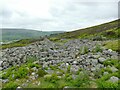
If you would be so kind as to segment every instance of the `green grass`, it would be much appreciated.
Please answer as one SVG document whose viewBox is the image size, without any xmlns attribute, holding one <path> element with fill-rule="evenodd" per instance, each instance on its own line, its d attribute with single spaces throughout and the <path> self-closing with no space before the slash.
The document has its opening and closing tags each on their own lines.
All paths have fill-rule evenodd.
<svg viewBox="0 0 120 90">
<path fill-rule="evenodd" d="M 28 56 L 26 59 L 27 63 L 31 63 L 31 64 L 35 61 L 37 60 L 36 56 Z M 33 67 L 35 66 L 31 66 L 29 67 Z"/>
<path fill-rule="evenodd" d="M 92 36 L 93 37 L 96 35 L 101 35 L 101 34 L 106 37 L 111 38 L 118 38 L 117 35 L 118 37 L 118 33 L 120 35 L 119 33 L 116 32 L 119 30 L 118 28 L 118 24 L 119 20 L 116 20 L 114 21 L 103 24 L 91 27 L 90 27 L 83 29 L 75 30 L 71 32 L 67 32 L 54 36 L 55 38 L 56 36 L 56 39 L 66 38 L 67 39 L 71 39 L 82 38 L 86 38 L 87 37 L 88 38 Z M 112 32 L 108 31 L 111 30 L 112 30 Z M 115 32 L 113 31 L 117 31 Z"/>
<path fill-rule="evenodd" d="M 104 72 L 108 72 L 109 74 L 113 74 L 113 73 L 110 67 L 107 66 L 111 66 L 112 67 L 113 66 L 117 68 L 119 70 L 120 68 L 119 62 L 120 64 L 119 60 L 109 59 L 105 61 L 104 60 L 103 65 L 107 68 L 102 68 L 101 70 L 94 72 L 96 80 L 97 79 L 101 77 L 101 74 L 102 76 Z M 118 70 L 116 73 L 118 73 L 116 74 L 120 73 Z"/>
<path fill-rule="evenodd" d="M 120 40 L 111 40 L 113 41 L 108 41 L 104 43 L 104 47 L 109 48 L 107 49 L 112 49 L 114 51 L 120 52 L 119 44 Z"/>
<path fill-rule="evenodd" d="M 32 72 L 35 72 L 31 69 L 34 67 L 36 67 L 38 69 L 37 74 L 40 76 L 34 80 L 27 82 L 28 85 L 23 88 L 31 88 L 64 88 L 66 86 L 74 88 L 90 88 L 92 86 L 91 81 L 92 82 L 96 83 L 93 86 L 93 87 L 104 88 L 109 88 L 107 87 L 113 88 L 117 88 L 118 86 L 118 84 L 116 83 L 109 82 L 110 77 L 115 76 L 119 78 L 120 78 L 119 73 L 119 72 L 112 73 L 110 69 L 111 68 L 104 68 L 95 73 L 96 76 L 93 78 L 97 79 L 93 81 L 89 78 L 89 73 L 87 71 L 83 70 L 78 72 L 76 79 L 73 79 L 72 74 L 71 72 L 70 74 L 70 65 L 67 69 L 67 72 L 64 72 L 64 75 L 60 75 L 61 77 L 60 79 L 56 73 L 57 71 L 62 72 L 64 71 L 60 71 L 56 66 L 52 66 L 52 68 L 54 71 L 54 73 L 50 75 L 45 72 L 45 71 L 41 69 L 41 65 L 36 64 L 32 63 L 36 60 L 35 59 L 34 57 L 29 57 L 28 60 L 29 62 L 20 66 L 21 67 L 15 66 L 3 71 L 4 72 L 6 72 L 5 75 L 2 75 L 4 79 L 8 78 L 10 81 L 10 82 L 3 84 L 4 89 L 5 88 L 9 87 L 14 89 L 18 86 L 20 86 L 24 83 L 29 79 L 29 74 L 30 76 Z M 113 66 L 117 66 L 115 67 L 120 68 L 116 65 L 120 65 L 118 64 L 118 60 L 106 60 L 106 61 L 102 63 L 106 66 L 110 65 Z M 40 85 L 34 84 L 32 84 L 36 82 L 40 82 Z M 102 74 L 105 72 L 109 72 L 109 74 L 105 75 Z M 14 76 L 12 79 L 12 75 L 14 74 Z M 43 77 L 46 75 L 48 75 L 47 77 Z M 103 75 L 100 77 L 98 76 Z M 18 79 L 18 81 L 15 80 Z M 1 71 L 0 74 L 2 73 Z M 96 77 L 98 78 L 95 78 Z"/>
<path fill-rule="evenodd" d="M 101 33 L 100 34 L 105 37 L 110 39 L 113 38 L 118 38 L 120 35 L 120 31 L 119 33 L 120 29 L 116 28 L 117 29 L 112 29 L 105 31 Z"/>
<path fill-rule="evenodd" d="M 0 46 L 1 49 L 11 48 L 16 47 L 22 47 L 28 45 L 32 43 L 40 40 L 41 39 L 23 39 L 9 44 L 4 44 Z"/>
<path fill-rule="evenodd" d="M 104 39 L 103 40 L 105 39 L 103 38 L 112 39 L 118 39 L 120 36 L 120 29 L 118 27 L 118 20 L 115 20 L 115 21 L 99 25 L 83 29 L 77 30 L 70 32 L 66 32 L 59 34 L 49 36 L 49 39 L 54 42 L 57 42 L 63 44 L 72 39 L 81 38 L 86 38 L 91 39 L 89 38 L 93 39 L 95 37 L 99 39 L 100 40 Z M 39 40 L 40 39 L 25 39 L 12 43 L 0 46 L 0 48 L 5 49 L 7 48 L 20 47 L 28 45 Z M 111 48 L 114 50 L 116 50 L 116 47 Z"/>
<path fill-rule="evenodd" d="M 47 74 L 44 70 L 40 69 L 39 69 L 37 73 L 39 77 L 42 77 Z"/>
<path fill-rule="evenodd" d="M 58 67 L 53 65 L 48 66 L 52 69 L 50 70 L 54 70 L 54 71 L 58 69 Z"/>
<path fill-rule="evenodd" d="M 82 46 L 80 49 L 80 54 L 87 54 L 89 51 L 88 47 L 86 46 Z"/>
<path fill-rule="evenodd" d="M 72 79 L 72 77 L 70 73 L 66 73 L 64 79 L 65 77 L 65 81 L 71 81 Z"/>
<path fill-rule="evenodd" d="M 37 67 L 36 66 L 37 66 L 38 69 L 37 73 L 39 76 L 38 78 L 27 83 L 28 85 L 24 87 L 31 88 L 63 88 L 64 86 L 77 87 L 84 87 L 84 84 L 88 84 L 89 82 L 89 78 L 87 74 L 86 73 L 82 73 L 78 74 L 78 76 L 75 80 L 72 78 L 72 74 L 69 71 L 65 73 L 65 76 L 62 76 L 63 75 L 62 73 L 61 77 L 60 79 L 56 73 L 57 70 L 58 72 L 58 69 L 55 69 L 54 73 L 46 77 L 43 77 L 47 74 L 43 69 L 42 71 L 41 67 L 38 67 L 39 66 L 31 62 L 28 63 L 24 64 L 19 67 L 15 67 L 15 66 L 3 71 L 3 72 L 7 72 L 3 75 L 2 75 L 5 80 L 7 78 L 11 81 L 2 85 L 4 86 L 2 87 L 7 88 L 7 87 L 16 88 L 17 86 L 21 86 L 24 82 L 25 83 L 28 78 L 29 80 L 29 75 L 31 75 L 33 66 Z M 32 83 L 38 82 L 40 81 L 41 84 L 39 85 L 35 85 Z M 11 78 L 13 74 L 14 74 L 14 78 Z M 70 68 L 69 66 L 68 70 Z M 61 72 L 60 69 L 59 71 Z M 17 81 L 15 80 L 18 79 Z"/>
<path fill-rule="evenodd" d="M 103 62 L 104 67 L 105 66 L 109 66 L 108 65 L 112 66 L 112 65 L 116 67 L 117 69 L 118 67 L 120 62 L 118 61 L 120 60 L 109 59 Z"/>
<path fill-rule="evenodd" d="M 29 72 L 27 68 L 26 69 L 25 65 L 23 65 L 19 67 L 12 67 L 4 71 L 7 72 L 1 76 L 3 77 L 1 78 L 6 79 L 8 78 L 10 80 L 14 80 L 20 78 L 25 78 Z"/>
<path fill-rule="evenodd" d="M 45 78 L 45 82 L 46 81 L 53 83 L 58 83 L 56 82 L 60 79 L 58 78 L 56 73 L 54 73 L 50 76 Z"/>
<path fill-rule="evenodd" d="M 110 77 L 114 76 L 119 77 L 119 75 L 116 71 L 116 73 L 113 73 L 105 75 L 98 79 L 96 81 L 98 88 L 118 88 L 118 82 L 114 83 L 113 83 L 109 81 Z"/>
<path fill-rule="evenodd" d="M 49 40 L 55 43 L 58 43 L 62 45 L 69 41 L 70 40 L 72 39 L 62 39 L 55 37 L 49 37 Z"/>
<path fill-rule="evenodd" d="M 72 74 L 68 73 L 65 74 L 65 77 L 63 77 L 60 79 L 59 80 L 57 76 L 54 72 L 52 75 L 44 79 L 46 80 L 41 79 L 44 81 L 42 81 L 43 83 L 41 84 L 45 86 L 44 87 L 46 87 L 48 86 L 44 84 L 46 84 L 46 83 L 53 86 L 55 88 L 62 88 L 66 86 L 75 87 L 77 88 L 78 86 L 78 88 L 83 87 L 84 87 L 84 84 L 89 84 L 89 80 L 90 82 L 89 77 L 88 75 L 84 73 L 80 73 L 76 79 L 75 80 L 72 78 Z M 41 86 L 42 88 L 43 86 Z"/>
<path fill-rule="evenodd" d="M 116 90 L 117 87 L 118 89 L 118 83 L 116 82 L 117 83 L 113 83 L 109 81 L 99 81 L 98 84 L 98 88 L 114 88 Z"/>
<path fill-rule="evenodd" d="M 90 81 L 88 73 L 79 73 L 78 77 L 74 80 L 72 81 L 72 85 L 76 87 L 86 87 L 83 85 L 89 85 L 90 83 Z"/>
<path fill-rule="evenodd" d="M 102 72 L 97 74 L 101 75 L 106 71 L 107 71 L 110 73 L 106 75 L 101 76 L 103 77 L 96 78 L 96 81 L 92 81 L 89 77 L 89 73 L 88 75 L 87 71 L 80 71 L 75 80 L 74 78 L 73 80 L 72 75 L 69 70 L 71 68 L 69 67 L 68 66 L 68 70 L 65 74 L 64 72 L 65 76 L 62 76 L 61 74 L 61 80 L 56 73 L 57 70 L 58 72 L 58 69 L 55 69 L 53 74 L 50 75 L 45 73 L 44 70 L 41 69 L 41 66 L 39 67 L 35 64 L 31 62 L 27 63 L 29 64 L 25 64 L 19 67 L 12 67 L 4 71 L 4 72 L 8 72 L 6 74 L 6 78 L 8 78 L 14 73 L 12 72 L 16 73 L 15 72 L 19 73 L 20 77 L 16 78 L 19 80 L 17 81 L 14 79 L 12 79 L 12 82 L 9 82 L 5 84 L 3 84 L 3 87 L 6 88 L 8 87 L 15 88 L 18 86 L 20 86 L 24 83 L 25 83 L 27 79 L 28 79 L 27 74 L 30 74 L 31 72 L 31 68 L 33 68 L 33 66 L 37 67 L 39 69 L 37 74 L 39 74 L 39 77 L 36 79 L 27 83 L 28 85 L 27 84 L 26 88 L 65 88 L 63 87 L 68 86 L 74 88 L 83 88 L 87 87 L 89 88 L 91 87 L 91 83 L 89 82 L 96 82 L 97 86 L 93 86 L 95 87 L 104 88 L 109 88 L 107 87 L 114 88 L 118 87 L 117 83 L 112 83 L 108 81 L 111 76 L 114 76 L 119 77 L 119 76 L 118 72 L 112 73 L 113 72 L 109 72 L 108 68 L 104 69 L 104 68 L 100 71 L 98 72 Z M 25 71 L 27 66 L 29 66 L 29 72 Z M 111 60 L 112 65 L 116 65 L 116 62 L 113 62 L 113 60 Z M 32 84 L 36 82 L 40 82 L 40 85 L 34 84 Z M 43 77 L 46 75 L 48 75 L 47 77 Z M 109 65 L 105 63 L 103 63 L 106 65 Z"/>
<path fill-rule="evenodd" d="M 12 81 L 8 83 L 5 85 L 5 89 L 3 86 L 2 90 L 16 90 L 17 86 L 18 88 L 18 83 Z"/>
<path fill-rule="evenodd" d="M 94 53 L 98 52 L 102 52 L 102 50 L 101 46 L 97 44 L 93 50 Z"/>
<path fill-rule="evenodd" d="M 13 81 L 13 80 L 17 79 L 26 78 L 29 73 L 31 73 L 31 70 L 30 69 L 34 67 L 39 68 L 41 68 L 41 66 L 37 64 L 34 64 L 33 62 L 35 58 L 34 57 L 32 58 L 33 57 L 29 58 L 28 62 L 24 64 L 23 64 L 20 66 L 13 66 L 5 70 L 2 71 L 7 73 L 2 73 L 2 78 L 4 79 L 8 79 Z"/>
</svg>

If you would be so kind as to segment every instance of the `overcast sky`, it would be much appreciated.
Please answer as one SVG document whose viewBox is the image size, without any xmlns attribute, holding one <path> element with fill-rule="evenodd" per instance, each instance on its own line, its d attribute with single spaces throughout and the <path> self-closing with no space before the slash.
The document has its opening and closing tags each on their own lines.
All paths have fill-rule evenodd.
<svg viewBox="0 0 120 90">
<path fill-rule="evenodd" d="M 35 29 L 45 31 L 70 31 L 78 29 L 96 25 L 114 20 L 116 20 L 118 17 L 118 1 L 120 0 L 0 0 L 0 21 L 3 21 L 0 23 L 0 27 L 9 28 L 18 28 Z"/>
</svg>

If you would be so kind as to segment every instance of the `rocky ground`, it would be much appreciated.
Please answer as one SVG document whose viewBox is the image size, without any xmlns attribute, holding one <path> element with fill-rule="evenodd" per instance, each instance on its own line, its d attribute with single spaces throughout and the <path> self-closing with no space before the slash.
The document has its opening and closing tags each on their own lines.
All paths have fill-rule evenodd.
<svg viewBox="0 0 120 90">
<path fill-rule="evenodd" d="M 118 70 L 119 69 L 118 54 L 117 52 L 110 49 L 105 48 L 104 45 L 103 41 L 95 41 L 84 39 L 86 40 L 74 39 L 76 40 L 71 40 L 65 43 L 59 44 L 61 43 L 55 43 L 47 39 L 42 40 L 44 41 L 37 41 L 37 42 L 24 47 L 18 47 L 1 50 L 2 54 L 2 56 L 0 60 L 0 70 L 2 70 L 2 76 L 0 80 L 2 81 L 4 88 L 9 82 L 10 84 L 11 80 L 9 77 L 5 77 L 9 68 L 16 67 L 21 67 L 21 65 L 24 65 L 29 62 L 29 57 L 34 58 L 36 59 L 32 61 L 33 67 L 26 66 L 24 67 L 28 69 L 30 73 L 27 73 L 26 75 L 28 79 L 24 80 L 22 80 L 24 84 L 15 85 L 18 87 L 29 87 L 30 83 L 29 82 L 33 83 L 33 86 L 38 87 L 46 87 L 43 85 L 45 82 L 49 82 L 48 86 L 51 87 L 56 87 L 58 86 L 56 81 L 64 80 L 60 82 L 63 83 L 65 80 L 65 84 L 58 88 L 80 87 L 90 87 L 94 88 L 104 86 L 102 87 L 106 87 L 101 84 L 102 81 L 105 84 L 111 84 L 105 86 L 118 87 L 118 83 L 119 79 Z M 88 76 L 88 80 L 84 79 L 87 81 L 85 82 L 81 83 L 80 82 L 81 86 L 77 80 L 79 81 L 82 80 L 81 77 L 86 75 L 87 74 L 86 79 Z M 15 78 L 14 82 L 18 82 L 22 79 L 16 78 Z M 44 75 L 39 74 L 40 70 L 44 71 Z M 85 83 L 89 80 L 89 86 Z M 69 82 L 73 83 L 73 80 L 75 85 L 69 84 Z M 12 73 L 12 74 L 13 79 L 16 75 Z M 50 82 L 55 79 L 52 77 L 56 77 L 54 82 Z"/>
</svg>

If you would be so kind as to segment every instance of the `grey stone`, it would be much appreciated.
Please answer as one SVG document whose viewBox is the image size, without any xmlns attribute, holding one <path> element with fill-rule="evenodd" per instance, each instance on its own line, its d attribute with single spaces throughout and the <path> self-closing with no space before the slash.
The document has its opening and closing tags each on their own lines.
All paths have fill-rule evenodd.
<svg viewBox="0 0 120 90">
<path fill-rule="evenodd" d="M 79 70 L 79 67 L 75 65 L 72 65 L 70 69 L 70 72 L 74 74 L 77 74 Z"/>
<path fill-rule="evenodd" d="M 41 84 L 40 80 L 37 85 L 39 86 Z"/>
<path fill-rule="evenodd" d="M 3 78 L 2 83 L 8 83 L 9 81 L 9 79 L 4 79 Z"/>
<path fill-rule="evenodd" d="M 30 76 L 29 78 L 33 80 L 37 79 L 34 77 L 36 76 Z"/>
<path fill-rule="evenodd" d="M 23 83 L 22 86 L 25 87 L 29 84 L 26 83 Z M 20 88 L 20 90 L 21 90 L 21 89 Z"/>
<path fill-rule="evenodd" d="M 62 89 L 65 90 L 69 88 L 71 87 L 68 86 L 66 86 Z"/>
<path fill-rule="evenodd" d="M 35 67 L 33 67 L 32 70 L 37 72 L 39 70 Z"/>
<path fill-rule="evenodd" d="M 22 87 L 19 86 L 15 89 L 18 90 L 23 90 Z"/>
<path fill-rule="evenodd" d="M 96 69 L 97 68 L 93 67 L 91 69 L 92 72 L 96 71 Z"/>
<path fill-rule="evenodd" d="M 54 71 L 50 69 L 46 70 L 45 71 L 49 74 L 50 74 L 54 73 Z"/>
<path fill-rule="evenodd" d="M 95 59 L 97 59 L 101 56 L 99 55 L 93 55 L 94 60 Z"/>
<path fill-rule="evenodd" d="M 59 79 L 63 78 L 61 76 L 57 76 L 58 80 Z"/>
<path fill-rule="evenodd" d="M 103 63 L 106 59 L 102 57 L 101 57 L 97 60 L 101 63 Z"/>
<path fill-rule="evenodd" d="M 69 63 L 66 63 L 66 66 L 69 66 Z"/>
<path fill-rule="evenodd" d="M 35 76 L 36 73 L 34 72 L 33 71 L 31 75 Z"/>
<path fill-rule="evenodd" d="M 61 76 L 63 73 L 59 71 L 58 71 L 55 73 L 59 76 Z"/>
<path fill-rule="evenodd" d="M 113 55 L 112 54 L 111 59 L 115 59 L 118 60 L 118 55 Z"/>
<path fill-rule="evenodd" d="M 0 71 L 4 68 L 0 67 Z"/>
<path fill-rule="evenodd" d="M 109 52 L 112 52 L 112 49 L 108 49 Z"/>
<path fill-rule="evenodd" d="M 88 55 L 87 58 L 90 59 L 88 58 L 93 58 L 93 56 L 92 55 Z"/>
<path fill-rule="evenodd" d="M 29 83 L 31 81 L 27 80 L 26 82 Z"/>
<path fill-rule="evenodd" d="M 115 67 L 113 66 L 109 68 L 111 69 L 112 72 L 117 72 L 119 70 Z"/>
<path fill-rule="evenodd" d="M 99 70 L 105 66 L 101 64 L 96 64 L 98 65 L 95 65 L 96 70 Z"/>
<path fill-rule="evenodd" d="M 74 75 L 73 73 L 72 78 L 73 79 L 75 80 L 78 76 L 79 75 Z"/>
<path fill-rule="evenodd" d="M 63 62 L 60 66 L 61 68 L 65 68 L 66 66 L 65 62 L 64 64 Z"/>
<path fill-rule="evenodd" d="M 108 72 L 104 72 L 103 75 L 105 75 L 110 74 Z"/>
<path fill-rule="evenodd" d="M 77 61 L 73 61 L 74 66 L 75 65 L 79 63 Z"/>
<path fill-rule="evenodd" d="M 98 64 L 98 60 L 96 59 L 92 59 L 91 62 L 92 63 L 95 65 Z"/>
<path fill-rule="evenodd" d="M 0 61 L 0 68 L 2 65 L 3 61 Z"/>
<path fill-rule="evenodd" d="M 101 41 L 97 42 L 98 41 L 93 41 L 85 39 L 86 40 L 74 39 L 76 40 L 71 40 L 62 45 L 53 43 L 53 42 L 47 39 L 43 39 L 43 40 L 38 41 L 27 46 L 22 47 L 18 47 L 10 48 L 2 50 L 2 60 L 0 57 L 0 64 L 1 66 L 3 60 L 3 70 L 4 69 L 6 69 L 12 66 L 16 65 L 20 66 L 21 64 L 26 62 L 26 58 L 30 56 L 36 56 L 36 57 L 38 60 L 33 63 L 38 64 L 39 64 L 43 65 L 43 69 L 48 68 L 50 64 L 51 65 L 55 65 L 59 63 L 63 63 L 58 67 L 62 70 L 66 72 L 69 65 L 76 65 L 78 67 L 77 65 L 82 68 L 87 69 L 85 70 L 89 70 L 91 69 L 87 66 L 91 66 L 91 67 L 94 72 L 94 68 L 93 70 L 94 66 L 96 70 L 100 69 L 105 67 L 101 64 L 98 63 L 102 63 L 109 58 L 113 58 L 118 56 L 117 52 L 110 50 L 110 49 L 108 50 L 104 48 L 102 53 L 100 52 L 93 54 L 92 49 L 97 45 L 95 44 L 100 44 L 101 46 Z M 85 46 L 88 47 L 89 51 L 88 53 L 82 55 L 78 54 L 80 53 L 80 48 Z M 37 70 L 36 68 L 32 68 L 34 72 L 37 72 Z M 84 54 L 84 50 L 83 48 L 83 52 Z M 2 68 L 0 68 L 1 71 L 2 69 Z M 49 70 L 48 71 L 49 73 Z"/>
<path fill-rule="evenodd" d="M 48 63 L 46 62 L 44 62 L 42 67 L 44 68 L 48 67 Z"/>
<path fill-rule="evenodd" d="M 96 75 L 94 73 L 90 73 L 90 76 L 94 77 Z"/>
<path fill-rule="evenodd" d="M 105 50 L 102 52 L 106 55 L 113 55 L 113 53 L 111 49 L 107 49 L 109 50 Z"/>
<path fill-rule="evenodd" d="M 34 61 L 36 62 L 32 62 L 35 64 L 39 64 L 39 61 Z"/>
<path fill-rule="evenodd" d="M 114 82 L 118 82 L 119 78 L 114 76 L 113 76 L 108 80 L 110 81 L 114 83 Z"/>
</svg>

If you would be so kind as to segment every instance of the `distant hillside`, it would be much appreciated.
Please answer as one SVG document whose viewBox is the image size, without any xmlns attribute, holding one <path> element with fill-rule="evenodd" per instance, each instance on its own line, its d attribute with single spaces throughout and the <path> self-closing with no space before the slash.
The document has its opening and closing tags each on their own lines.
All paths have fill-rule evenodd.
<svg viewBox="0 0 120 90">
<path fill-rule="evenodd" d="M 120 37 L 120 28 L 118 28 L 118 23 L 120 20 L 117 20 L 110 22 L 95 26 L 82 29 L 71 31 L 73 32 L 66 32 L 52 37 L 54 37 L 54 41 L 56 37 L 56 40 L 63 39 L 68 39 L 83 38 L 88 38 L 98 36 L 103 36 L 107 38 L 118 38 L 119 35 Z"/>
<path fill-rule="evenodd" d="M 48 36 L 52 34 L 61 33 L 61 31 L 50 31 L 52 32 L 39 31 L 27 29 L 14 29 L 16 28 L 12 29 L 6 28 L 8 29 L 4 28 L 2 30 L 2 40 L 5 41 L 18 40 L 23 39 L 36 38 L 40 38 L 38 37 L 47 35 Z"/>
</svg>

